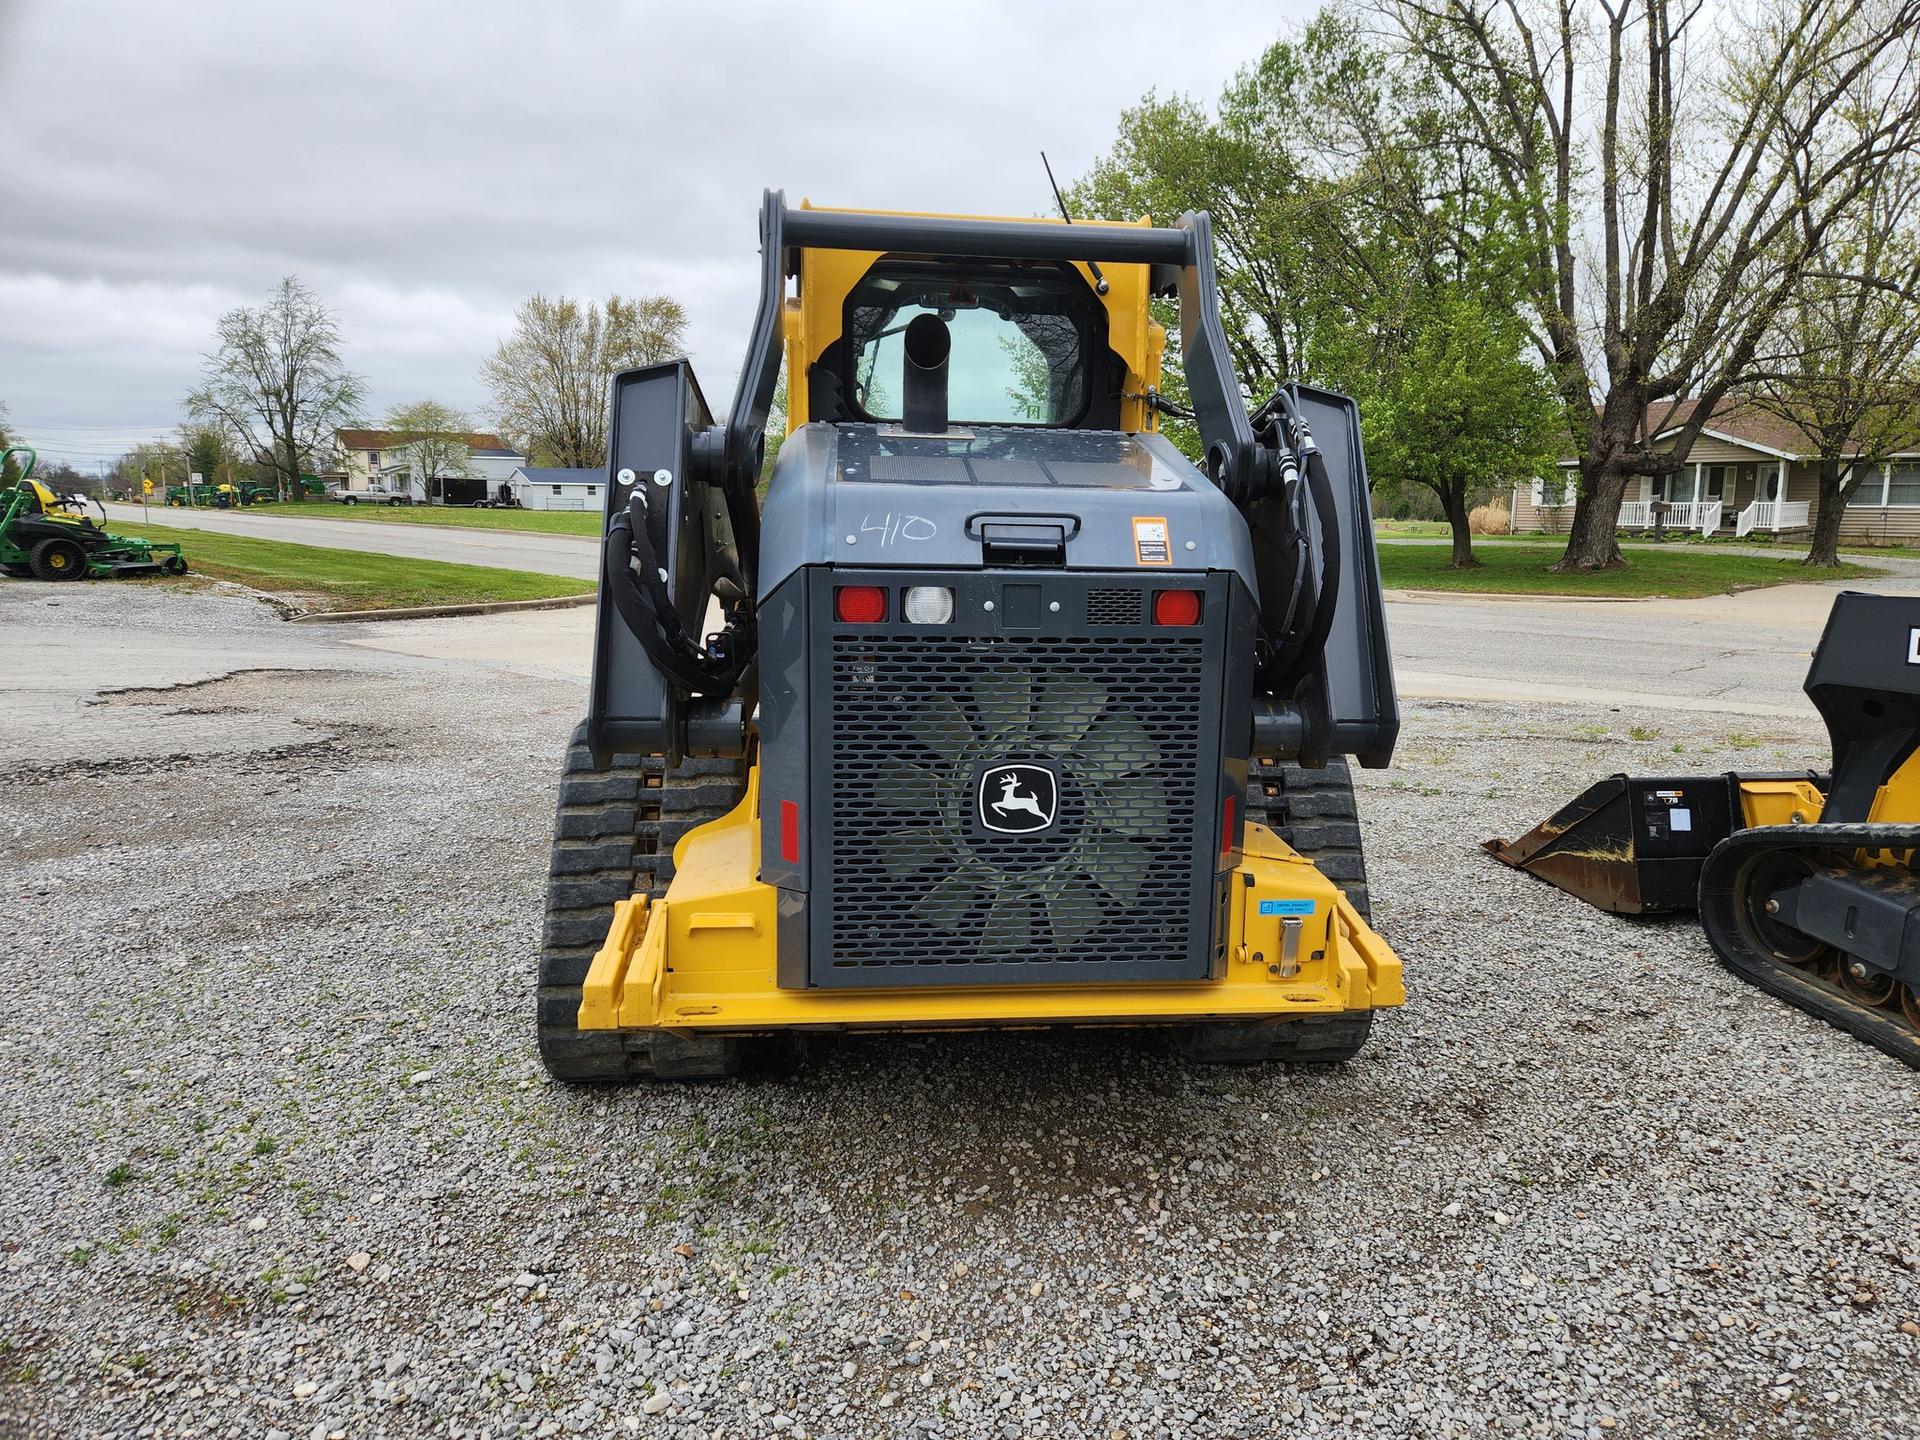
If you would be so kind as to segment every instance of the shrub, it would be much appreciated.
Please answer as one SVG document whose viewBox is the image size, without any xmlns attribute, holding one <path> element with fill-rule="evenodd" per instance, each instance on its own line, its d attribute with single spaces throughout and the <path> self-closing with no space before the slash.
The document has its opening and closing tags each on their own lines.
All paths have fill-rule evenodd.
<svg viewBox="0 0 1920 1440">
<path fill-rule="evenodd" d="M 1472 533 L 1478 535 L 1508 534 L 1511 526 L 1511 513 L 1505 498 L 1496 498 L 1486 504 L 1474 508 L 1469 515 L 1469 528 Z"/>
</svg>

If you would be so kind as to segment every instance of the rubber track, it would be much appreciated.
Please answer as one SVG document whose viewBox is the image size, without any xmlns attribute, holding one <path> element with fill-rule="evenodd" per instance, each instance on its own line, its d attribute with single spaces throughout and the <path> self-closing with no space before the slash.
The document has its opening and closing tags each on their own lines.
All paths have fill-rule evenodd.
<svg viewBox="0 0 1920 1440">
<path fill-rule="evenodd" d="M 1247 818 L 1266 825 L 1291 847 L 1310 860 L 1343 891 L 1364 918 L 1371 920 L 1370 901 L 1356 798 L 1347 760 L 1335 757 L 1322 769 L 1306 769 L 1296 765 L 1257 760 L 1252 764 L 1248 787 Z"/>
<path fill-rule="evenodd" d="M 1920 851 L 1920 826 L 1880 824 L 1815 824 L 1809 825 L 1760 827 L 1738 832 L 1716 846 L 1702 868 L 1699 895 L 1700 915 L 1707 939 L 1721 963 L 1746 982 L 1870 1044 L 1911 1067 L 1920 1069 L 1920 1037 L 1897 1011 L 1863 1006 L 1837 988 L 1797 968 L 1774 960 L 1751 946 L 1738 922 L 1740 898 L 1733 892 L 1740 863 L 1759 850 L 1803 852 L 1818 864 L 1831 865 L 1833 852 L 1849 853 L 1861 850 Z"/>
<path fill-rule="evenodd" d="M 575 1025 L 582 984 L 595 953 L 604 942 L 616 902 L 636 893 L 662 896 L 673 875 L 672 847 L 690 828 L 726 813 L 737 804 L 745 783 L 738 760 L 690 760 L 664 775 L 661 756 L 616 756 L 609 770 L 597 770 L 586 744 L 584 723 L 575 728 L 569 744 L 558 793 L 537 993 L 539 1048 L 544 1065 L 555 1078 L 572 1081 L 617 1081 L 652 1076 L 653 1058 L 647 1037 L 616 1032 L 580 1032 Z"/>
<path fill-rule="evenodd" d="M 1335 758 L 1320 770 L 1256 759 L 1248 783 L 1247 818 L 1266 825 L 1340 887 L 1364 919 L 1372 919 L 1356 798 L 1347 761 Z M 1373 1011 L 1262 1024 L 1211 1023 L 1176 1030 L 1175 1041 L 1190 1058 L 1208 1063 L 1268 1063 L 1337 1064 L 1353 1058 L 1363 1047 L 1372 1026 Z"/>
</svg>

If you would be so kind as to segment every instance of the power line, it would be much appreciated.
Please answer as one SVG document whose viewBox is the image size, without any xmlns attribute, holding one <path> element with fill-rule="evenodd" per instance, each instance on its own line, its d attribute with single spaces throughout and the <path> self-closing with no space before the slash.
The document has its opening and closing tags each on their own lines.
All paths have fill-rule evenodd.
<svg viewBox="0 0 1920 1440">
<path fill-rule="evenodd" d="M 41 431 L 62 432 L 130 433 L 138 431 L 177 429 L 179 421 L 148 425 L 137 423 L 110 425 L 63 425 L 35 424 L 30 427 Z M 22 426 L 29 423 L 21 420 Z"/>
</svg>

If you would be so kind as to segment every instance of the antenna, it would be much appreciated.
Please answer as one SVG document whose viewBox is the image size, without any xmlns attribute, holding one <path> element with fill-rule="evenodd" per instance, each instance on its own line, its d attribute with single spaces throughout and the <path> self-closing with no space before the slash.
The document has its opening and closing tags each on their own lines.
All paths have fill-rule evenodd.
<svg viewBox="0 0 1920 1440">
<path fill-rule="evenodd" d="M 1073 222 L 1063 195 L 1058 185 L 1044 151 L 1040 151 L 1041 157 L 1060 212 L 1065 223 L 1071 225 Z M 1103 296 L 1109 292 L 1109 286 L 1097 262 L 1090 260 L 1086 262 L 1095 280 L 1096 293 Z"/>
</svg>

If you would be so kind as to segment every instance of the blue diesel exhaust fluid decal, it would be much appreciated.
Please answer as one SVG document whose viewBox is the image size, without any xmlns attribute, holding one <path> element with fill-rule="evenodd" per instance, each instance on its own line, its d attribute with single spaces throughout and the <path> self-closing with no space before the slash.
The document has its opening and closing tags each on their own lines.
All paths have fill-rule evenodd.
<svg viewBox="0 0 1920 1440">
<path fill-rule="evenodd" d="M 1316 910 L 1316 902 L 1311 899 L 1264 899 L 1259 902 L 1259 915 L 1264 916 L 1312 916 Z"/>
</svg>

